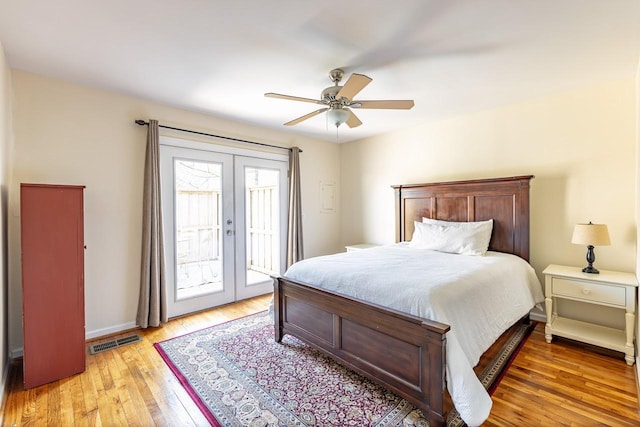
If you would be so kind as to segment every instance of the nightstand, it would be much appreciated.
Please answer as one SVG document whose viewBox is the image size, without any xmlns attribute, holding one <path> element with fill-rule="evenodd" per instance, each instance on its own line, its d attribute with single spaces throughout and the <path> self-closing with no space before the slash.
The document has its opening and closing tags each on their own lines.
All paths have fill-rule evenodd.
<svg viewBox="0 0 640 427">
<path fill-rule="evenodd" d="M 547 344 L 551 342 L 553 335 L 560 336 L 625 353 L 625 359 L 628 365 L 633 365 L 635 359 L 634 342 L 634 332 L 636 305 L 636 294 L 638 286 L 635 274 L 603 270 L 598 274 L 583 273 L 581 268 L 550 264 L 543 272 L 545 276 L 545 302 L 547 322 L 545 328 L 545 337 Z M 558 316 L 556 302 L 558 298 L 623 309 L 625 310 L 625 330 L 620 330 L 564 317 Z"/>
<path fill-rule="evenodd" d="M 378 246 L 380 246 L 375 244 L 361 243 L 362 244 L 357 244 L 349 245 L 345 246 L 346 251 L 349 252 Z"/>
</svg>

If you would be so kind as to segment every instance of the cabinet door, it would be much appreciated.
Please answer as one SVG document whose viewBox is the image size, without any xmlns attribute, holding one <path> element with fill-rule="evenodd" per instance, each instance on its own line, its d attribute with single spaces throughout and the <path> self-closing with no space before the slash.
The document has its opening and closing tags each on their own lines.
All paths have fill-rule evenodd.
<svg viewBox="0 0 640 427">
<path fill-rule="evenodd" d="M 84 263 L 83 208 L 83 187 L 73 186 L 51 186 L 22 184 L 21 190 L 22 294 L 23 298 L 24 388 L 30 388 L 85 371 Z"/>
</svg>

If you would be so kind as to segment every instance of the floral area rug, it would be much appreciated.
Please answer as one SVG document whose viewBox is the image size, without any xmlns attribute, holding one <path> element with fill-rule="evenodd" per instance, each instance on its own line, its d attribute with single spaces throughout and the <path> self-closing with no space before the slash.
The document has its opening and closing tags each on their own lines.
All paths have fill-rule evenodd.
<svg viewBox="0 0 640 427">
<path fill-rule="evenodd" d="M 342 366 L 293 337 L 285 335 L 281 344 L 274 342 L 273 317 L 263 312 L 158 343 L 155 347 L 206 417 L 215 426 L 428 426 L 421 412 L 409 403 L 378 385 Z M 479 377 L 488 390 L 527 335 L 527 327 L 515 335 Z M 447 424 L 453 426 L 464 424 L 455 410 L 449 413 Z"/>
</svg>

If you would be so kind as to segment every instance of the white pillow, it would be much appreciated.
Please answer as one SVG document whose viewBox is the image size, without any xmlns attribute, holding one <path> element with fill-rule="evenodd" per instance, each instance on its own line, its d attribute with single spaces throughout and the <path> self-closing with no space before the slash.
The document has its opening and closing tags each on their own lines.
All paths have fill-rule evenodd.
<svg viewBox="0 0 640 427">
<path fill-rule="evenodd" d="M 413 236 L 409 246 L 421 249 L 429 249 L 443 252 L 470 255 L 484 255 L 488 249 L 492 231 L 493 223 L 493 219 L 485 221 L 477 222 L 460 222 L 454 223 L 445 221 L 431 220 L 428 222 L 414 222 L 415 228 Z M 431 221 L 437 221 L 432 224 Z"/>
</svg>

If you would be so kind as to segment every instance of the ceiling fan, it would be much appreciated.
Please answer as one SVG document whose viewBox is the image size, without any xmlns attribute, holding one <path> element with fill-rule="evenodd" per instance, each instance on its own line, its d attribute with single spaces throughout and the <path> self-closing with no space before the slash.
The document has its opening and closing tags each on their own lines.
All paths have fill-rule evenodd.
<svg viewBox="0 0 640 427">
<path fill-rule="evenodd" d="M 323 90 L 319 100 L 315 99 L 279 94 L 270 92 L 265 94 L 266 97 L 276 98 L 320 104 L 326 106 L 317 110 L 285 123 L 284 126 L 292 126 L 327 111 L 328 122 L 338 127 L 345 122 L 351 128 L 360 126 L 362 123 L 353 112 L 351 108 L 374 109 L 411 109 L 414 105 L 414 100 L 353 100 L 355 96 L 373 80 L 362 74 L 353 73 L 343 86 L 338 85 L 344 76 L 344 71 L 340 69 L 333 69 L 329 75 L 334 85 Z"/>
</svg>

